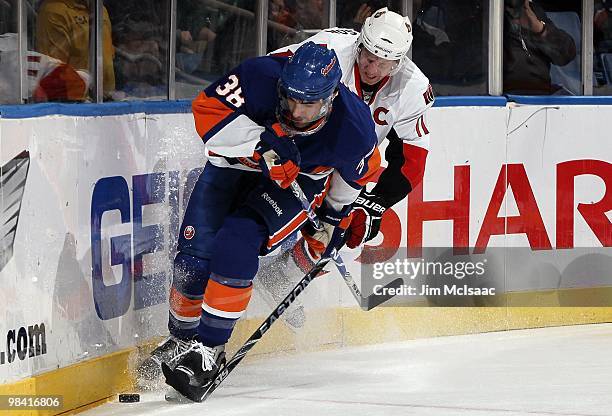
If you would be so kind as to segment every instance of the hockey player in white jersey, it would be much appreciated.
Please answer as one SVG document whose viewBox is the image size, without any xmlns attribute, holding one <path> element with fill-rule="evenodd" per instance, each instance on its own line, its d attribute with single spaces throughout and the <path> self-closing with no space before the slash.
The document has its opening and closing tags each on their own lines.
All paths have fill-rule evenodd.
<svg viewBox="0 0 612 416">
<path fill-rule="evenodd" d="M 433 103 L 434 97 L 428 79 L 407 55 L 412 43 L 412 29 L 409 19 L 387 9 L 382 8 L 366 19 L 360 33 L 351 29 L 339 28 L 325 29 L 307 40 L 335 50 L 343 72 L 342 82 L 368 104 L 374 121 L 379 144 L 386 138 L 388 142 L 385 152 L 387 166 L 372 190 L 368 191 L 365 187 L 353 205 L 355 210 L 347 243 L 347 247 L 354 248 L 376 237 L 379 232 L 382 217 L 385 211 L 402 200 L 422 179 L 429 147 L 429 129 L 426 113 Z M 292 285 L 287 275 L 297 273 L 296 266 L 305 273 L 314 262 L 301 240 L 294 248 L 273 261 L 268 261 L 268 267 L 261 267 L 258 277 L 276 300 L 280 299 Z M 288 314 L 288 322 L 293 326 L 299 326 L 304 323 L 303 310 L 299 309 Z M 293 53 L 301 44 L 297 44 L 277 50 L 271 54 L 285 55 Z"/>
</svg>

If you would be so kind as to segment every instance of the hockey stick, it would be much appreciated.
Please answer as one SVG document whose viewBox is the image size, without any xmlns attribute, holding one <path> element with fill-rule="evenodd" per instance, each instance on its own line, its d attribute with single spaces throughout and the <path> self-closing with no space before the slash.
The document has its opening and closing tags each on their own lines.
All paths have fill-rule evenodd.
<svg viewBox="0 0 612 416">
<path fill-rule="evenodd" d="M 331 257 L 335 264 L 344 281 L 359 304 L 362 309 L 366 311 L 370 310 L 380 305 L 394 296 L 389 294 L 396 291 L 387 289 L 395 289 L 403 285 L 403 278 L 397 278 L 382 288 L 381 291 L 385 295 L 377 295 L 373 294 L 366 297 L 362 296 L 361 292 L 350 273 L 347 269 L 338 251 L 334 250 Z M 293 181 L 291 184 L 292 191 L 302 205 L 307 214 L 308 218 L 316 229 L 321 231 L 322 225 L 311 207 L 309 202 L 297 181 Z"/>
<path fill-rule="evenodd" d="M 243 345 L 221 369 L 209 387 L 204 393 L 200 401 L 204 401 L 210 395 L 241 361 L 270 328 L 275 321 L 283 314 L 310 283 L 323 269 L 326 264 L 332 259 L 328 258 L 321 258 L 314 266 L 301 280 L 267 318 Z"/>
</svg>

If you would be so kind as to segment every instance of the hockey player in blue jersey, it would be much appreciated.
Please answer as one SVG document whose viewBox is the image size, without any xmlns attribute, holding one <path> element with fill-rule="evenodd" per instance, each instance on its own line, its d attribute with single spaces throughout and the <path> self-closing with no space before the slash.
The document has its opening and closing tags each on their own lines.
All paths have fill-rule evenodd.
<svg viewBox="0 0 612 416">
<path fill-rule="evenodd" d="M 232 334 L 234 326 L 247 307 L 252 291 L 252 281 L 258 269 L 259 256 L 274 250 L 288 236 L 301 228 L 314 256 L 326 256 L 341 245 L 351 217 L 351 206 L 363 187 L 378 170 L 380 163 L 376 135 L 368 107 L 356 96 L 340 83 L 341 71 L 335 52 L 309 42 L 300 47 L 292 57 L 261 57 L 248 60 L 211 85 L 195 99 L 192 106 L 197 130 L 205 144 L 208 161 L 192 192 L 181 227 L 171 289 L 169 321 L 170 338 L 153 352 L 150 362 L 160 362 L 168 384 L 191 400 L 198 401 L 224 362 L 224 346 Z M 300 203 L 288 187 L 295 180 L 300 184 L 324 225 L 321 232 L 307 226 L 307 216 Z"/>
</svg>

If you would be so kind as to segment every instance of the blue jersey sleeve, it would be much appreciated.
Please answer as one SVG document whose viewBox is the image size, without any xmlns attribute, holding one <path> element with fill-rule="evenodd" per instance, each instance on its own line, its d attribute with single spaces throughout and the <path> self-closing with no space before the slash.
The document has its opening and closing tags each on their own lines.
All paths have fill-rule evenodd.
<svg viewBox="0 0 612 416">
<path fill-rule="evenodd" d="M 209 151 L 218 155 L 230 157 L 251 156 L 268 119 L 272 120 L 276 104 L 276 79 L 281 58 L 274 58 L 264 57 L 246 61 L 216 81 L 199 94 L 192 104 L 192 108 L 197 132 L 206 144 Z"/>
<path fill-rule="evenodd" d="M 340 94 L 342 101 L 342 107 L 333 109 L 341 111 L 342 122 L 338 129 L 340 139 L 334 151 L 337 162 L 328 195 L 326 199 L 329 204 L 336 209 L 340 209 L 344 206 L 353 203 L 360 191 L 369 181 L 373 181 L 380 168 L 381 158 L 377 145 L 377 138 L 369 109 L 359 98 L 341 86 Z"/>
</svg>

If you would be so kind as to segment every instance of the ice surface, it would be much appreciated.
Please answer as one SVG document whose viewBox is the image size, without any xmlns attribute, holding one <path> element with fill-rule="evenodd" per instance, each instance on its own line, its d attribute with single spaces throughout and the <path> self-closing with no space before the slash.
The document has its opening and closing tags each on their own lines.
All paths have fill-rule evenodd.
<svg viewBox="0 0 612 416">
<path fill-rule="evenodd" d="M 575 415 L 579 416 L 612 415 L 612 324 L 601 324 L 492 333 L 417 340 L 399 343 L 347 348 L 330 351 L 268 358 L 240 364 L 224 383 L 205 403 L 180 405 L 164 402 L 162 391 L 142 394 L 139 404 L 110 403 L 84 413 L 88 416 L 135 415 L 159 416 L 214 415 L 289 415 L 364 416 L 383 415 L 464 416 L 468 415 L 533 416 Z"/>
</svg>

